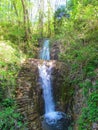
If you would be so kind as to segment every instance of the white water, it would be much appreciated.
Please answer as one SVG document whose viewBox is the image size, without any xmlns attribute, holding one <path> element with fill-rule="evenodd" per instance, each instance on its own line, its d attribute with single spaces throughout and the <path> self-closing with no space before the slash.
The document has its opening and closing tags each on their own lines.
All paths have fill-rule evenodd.
<svg viewBox="0 0 98 130">
<path fill-rule="evenodd" d="M 43 95 L 45 106 L 45 112 L 44 119 L 42 124 L 43 128 L 43 130 L 68 130 L 66 126 L 66 122 L 65 124 L 64 122 L 66 118 L 66 116 L 63 112 L 55 111 L 55 104 L 53 98 L 52 91 L 51 78 L 51 74 L 53 65 L 51 60 L 50 59 L 49 43 L 49 40 L 45 40 L 44 43 L 43 47 L 41 51 L 40 58 L 44 60 L 43 64 L 38 65 L 40 80 L 41 86 L 43 90 Z M 49 60 L 50 61 L 45 61 L 45 60 Z"/>
<path fill-rule="evenodd" d="M 41 86 L 43 90 L 43 94 L 45 105 L 45 114 L 48 113 L 55 111 L 55 107 L 53 99 L 52 91 L 51 78 L 52 63 L 51 60 L 47 66 L 45 61 L 42 65 L 40 65 L 38 66 L 39 70 L 40 77 L 41 81 L 41 85 L 43 86 Z M 50 56 L 49 45 L 49 40 L 45 40 L 41 53 L 40 58 L 44 60 L 50 60 Z"/>
<path fill-rule="evenodd" d="M 44 60 L 50 60 L 50 55 L 49 44 L 49 40 L 45 40 L 43 46 L 42 50 L 41 51 L 40 58 Z"/>
</svg>

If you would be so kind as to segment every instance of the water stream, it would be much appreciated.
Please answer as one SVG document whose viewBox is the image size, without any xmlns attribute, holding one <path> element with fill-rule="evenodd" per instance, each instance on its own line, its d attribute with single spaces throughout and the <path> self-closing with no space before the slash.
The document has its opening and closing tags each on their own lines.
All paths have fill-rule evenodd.
<svg viewBox="0 0 98 130">
<path fill-rule="evenodd" d="M 55 108 L 55 103 L 53 97 L 52 89 L 51 76 L 52 68 L 53 64 L 51 60 L 50 59 L 49 41 L 50 40 L 45 40 L 40 54 L 40 59 L 44 60 L 44 63 L 39 65 L 38 67 L 39 71 L 39 75 L 42 89 L 43 89 L 43 95 L 45 107 L 45 113 L 43 123 L 42 121 L 43 130 L 68 130 L 67 127 L 66 118 L 66 114 L 62 112 L 56 111 Z"/>
</svg>

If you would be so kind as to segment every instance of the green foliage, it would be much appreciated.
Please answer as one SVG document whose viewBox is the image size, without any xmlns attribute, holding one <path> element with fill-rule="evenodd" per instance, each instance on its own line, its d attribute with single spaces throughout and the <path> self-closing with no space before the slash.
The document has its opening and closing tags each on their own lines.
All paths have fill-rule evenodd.
<svg viewBox="0 0 98 130">
<path fill-rule="evenodd" d="M 57 19 L 61 19 L 62 17 L 66 17 L 67 13 L 65 6 L 61 6 L 58 8 L 57 9 L 55 12 L 54 17 Z"/>
<path fill-rule="evenodd" d="M 21 51 L 14 45 L 10 42 L 2 41 L 0 41 L 0 101 L 1 101 L 5 98 L 11 96 L 9 97 L 13 97 L 14 96 L 14 92 L 16 87 L 16 81 L 17 75 L 20 69 L 20 65 L 22 61 L 23 61 L 25 57 Z"/>
<path fill-rule="evenodd" d="M 15 101 L 12 99 L 8 98 L 6 99 L 0 104 L 2 107 L 1 111 L 0 112 L 0 129 L 2 130 L 6 130 L 11 129 L 9 130 L 18 129 L 24 129 L 26 125 L 23 124 L 23 117 L 20 115 L 21 114 L 16 111 Z"/>
<path fill-rule="evenodd" d="M 79 130 L 83 130 L 83 129 L 87 130 L 91 130 L 92 124 L 92 122 L 97 122 L 98 120 L 98 90 L 97 92 L 92 92 L 94 93 L 90 94 L 87 104 L 87 107 L 82 109 L 82 114 L 80 118 L 78 124 L 79 122 Z"/>
<path fill-rule="evenodd" d="M 62 23 L 58 28 L 60 29 L 60 33 L 56 34 L 56 36 L 62 44 L 61 47 L 61 53 L 59 57 L 60 60 L 64 62 L 68 65 L 69 73 L 67 77 L 65 77 L 64 85 L 62 91 L 62 99 L 66 100 L 66 95 L 65 93 L 67 90 L 65 89 L 67 85 L 68 89 L 69 87 L 68 91 L 68 95 L 72 96 L 74 93 L 74 87 L 77 86 L 81 88 L 84 99 L 84 105 L 82 109 L 82 114 L 81 112 L 80 118 L 78 122 L 79 130 L 91 130 L 92 126 L 93 123 L 98 121 L 98 83 L 97 79 L 98 77 L 97 73 L 98 65 L 98 20 L 98 13 L 97 15 L 98 9 L 98 2 L 94 1 L 93 2 L 89 0 L 82 1 L 78 0 L 80 1 L 69 1 L 67 9 L 68 9 L 70 14 L 70 18 L 68 19 L 63 19 Z M 71 95 L 69 94 L 72 93 Z"/>
<path fill-rule="evenodd" d="M 17 24 L 13 23 L 13 24 L 9 22 L 10 23 L 4 22 L 2 22 L 1 24 L 0 22 L 1 30 L 0 36 L 4 38 L 2 39 L 9 40 L 13 43 L 18 44 L 20 44 L 17 42 L 23 42 L 24 40 L 24 38 L 25 34 L 24 29 L 22 24 L 19 25 L 16 23 Z"/>
<path fill-rule="evenodd" d="M 78 85 L 83 91 L 83 95 L 85 99 L 84 103 L 86 108 L 83 108 L 81 116 L 79 122 L 79 130 L 91 130 L 92 123 L 98 121 L 98 91 L 97 93 L 98 85 L 96 69 L 98 69 L 98 4 L 97 0 L 69 0 L 67 3 L 67 8 L 62 8 L 58 9 L 55 13 L 55 19 L 52 18 L 50 14 L 53 15 L 50 7 L 48 7 L 47 20 L 44 24 L 43 21 L 43 17 L 39 22 L 37 21 L 31 28 L 29 21 L 24 21 L 25 15 L 23 9 L 22 2 L 19 0 L 1 0 L 0 3 L 0 40 L 2 40 L 0 43 L 0 100 L 1 104 L 0 109 L 0 129 L 5 130 L 21 129 L 23 125 L 21 115 L 16 111 L 16 107 L 12 104 L 15 104 L 14 100 L 13 100 L 16 83 L 17 74 L 20 68 L 20 63 L 25 59 L 25 55 L 22 53 L 26 53 L 26 57 L 36 57 L 36 53 L 38 50 L 38 39 L 42 39 L 40 34 L 43 28 L 43 34 L 45 37 L 54 35 L 54 29 L 56 34 L 54 38 L 58 40 L 62 43 L 61 48 L 60 60 L 68 64 L 69 73 L 67 77 L 63 77 L 65 78 L 61 92 L 61 97 L 63 102 L 67 102 L 67 98 L 68 99 L 73 96 L 74 92 L 74 86 Z M 26 1 L 27 8 L 32 6 L 30 2 L 28 7 L 28 1 Z M 26 36 L 27 30 L 29 34 L 27 38 Z M 66 16 L 71 16 L 67 18 Z M 39 29 L 39 24 L 41 25 Z"/>
<path fill-rule="evenodd" d="M 34 42 L 35 42 L 33 38 L 32 37 L 33 33 L 32 35 L 32 30 L 34 30 L 34 34 L 35 34 L 35 30 L 33 29 L 35 29 L 32 25 L 29 19 L 29 15 L 28 10 L 34 5 L 32 4 L 31 6 L 31 2 L 27 0 L 24 0 L 24 7 L 22 1 L 20 0 L 1 0 L 0 3 L 0 8 L 1 6 L 0 11 L 0 40 L 5 40 L 9 41 L 15 45 L 24 53 L 27 54 L 28 57 L 34 57 L 36 55 L 36 51 L 35 49 L 36 47 Z M 26 14 L 24 10 L 26 10 L 27 13 Z M 32 51 L 32 55 L 31 53 Z M 38 30 L 37 31 L 38 33 Z M 36 42 L 37 44 L 37 41 Z"/>
<path fill-rule="evenodd" d="M 1 9 L 0 7 L 0 19 L 1 17 L 0 21 L 3 21 L 3 23 L 6 19 L 6 22 L 11 22 L 15 21 L 13 22 L 22 21 L 23 13 L 22 4 L 20 0 L 1 0 L 0 3 L 1 7 L 0 5 Z"/>
<path fill-rule="evenodd" d="M 59 32 L 59 35 L 62 30 L 61 31 L 59 27 L 63 26 L 63 20 L 65 20 L 65 19 L 70 17 L 70 16 L 65 6 L 62 6 L 58 7 L 54 14 L 54 30 L 57 35 Z"/>
<path fill-rule="evenodd" d="M 4 23 L 4 22 L 0 23 L 0 29 L 2 30 L 0 31 L 0 39 L 1 39 L 1 42 L 0 42 L 2 44 L 1 42 L 5 42 L 3 44 L 5 44 L 5 46 L 0 45 L 0 47 L 2 47 L 3 50 L 2 53 L 5 53 L 5 55 L 7 55 L 7 53 L 9 54 L 10 53 L 11 57 L 13 56 L 11 54 L 10 52 L 7 52 L 5 53 L 5 51 L 8 51 L 6 50 L 4 51 L 4 47 L 7 46 L 6 48 L 8 49 L 7 47 L 8 47 L 8 44 L 10 47 L 9 49 L 10 49 L 11 52 L 11 47 L 13 49 L 13 52 L 12 53 L 17 53 L 13 55 L 16 55 L 16 57 L 21 57 L 22 54 L 23 53 L 27 55 L 27 57 L 31 57 L 34 58 L 36 56 L 36 53 L 37 53 L 37 47 L 38 47 L 38 39 L 39 37 L 35 33 L 34 36 L 31 36 L 30 40 L 28 41 L 28 43 L 27 42 L 24 42 L 24 39 L 25 39 L 25 30 L 24 30 L 24 25 L 23 24 L 18 25 L 18 24 L 13 23 L 13 26 L 12 23 L 7 23 L 6 22 Z M 18 54 L 16 50 L 18 50 L 19 52 Z M 16 61 L 15 56 L 14 56 L 14 58 Z M 14 51 L 16 51 L 16 52 L 14 52 Z M 20 59 L 18 58 L 18 60 Z M 15 49 L 17 49 L 15 50 Z M 4 55 L 4 54 L 3 54 Z M 2 57 L 3 58 L 3 57 Z"/>
<path fill-rule="evenodd" d="M 17 43 L 22 36 L 22 32 L 17 34 L 18 27 L 12 26 L 10 24 L 2 24 L 0 35 L 2 40 L 0 42 L 0 129 L 2 130 L 6 130 L 21 129 L 21 130 L 25 129 L 25 125 L 23 123 L 23 118 L 16 110 L 16 104 L 14 100 L 13 99 L 15 96 L 16 83 L 17 75 L 21 67 L 21 63 L 23 62 L 26 57 L 23 53 L 21 49 L 18 45 Z M 14 44 L 10 41 L 12 41 L 16 44 Z M 14 34 L 13 35 L 13 36 L 10 35 Z M 15 42 L 13 41 L 16 40 Z M 6 26 L 8 25 L 8 27 Z M 19 36 L 19 40 L 18 38 Z M 14 32 L 15 31 L 17 32 Z M 4 40 L 5 39 L 7 40 Z"/>
<path fill-rule="evenodd" d="M 11 98 L 5 98 L 7 99 L 3 100 L 1 104 L 2 104 L 2 107 L 9 107 L 13 106 L 14 102 L 15 101 Z"/>
</svg>

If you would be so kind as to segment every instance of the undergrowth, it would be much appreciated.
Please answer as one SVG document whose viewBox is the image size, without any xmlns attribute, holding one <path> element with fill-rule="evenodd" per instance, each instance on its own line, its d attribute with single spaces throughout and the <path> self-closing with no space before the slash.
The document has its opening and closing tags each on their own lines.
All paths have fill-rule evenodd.
<svg viewBox="0 0 98 130">
<path fill-rule="evenodd" d="M 72 91 L 70 97 L 71 95 L 71 98 L 74 93 L 74 87 L 77 86 L 81 89 L 82 89 L 82 94 L 85 100 L 83 101 L 85 107 L 81 108 L 82 110 L 80 117 L 77 122 L 78 124 L 78 130 L 90 130 L 92 129 L 92 125 L 98 121 L 98 23 L 97 25 L 98 19 L 98 14 L 97 16 L 98 7 L 97 5 L 93 5 L 89 4 L 85 6 L 79 2 L 78 5 L 74 8 L 73 12 L 70 12 L 70 18 L 68 19 L 63 18 L 63 22 L 61 26 L 61 33 L 57 35 L 56 33 L 56 38 L 60 41 L 61 41 L 63 48 L 61 48 L 61 52 L 59 58 L 59 60 L 64 62 L 68 65 L 68 69 L 70 70 L 68 75 L 65 79 L 64 85 L 62 89 L 64 90 L 64 87 L 66 87 L 66 81 L 68 86 L 72 87 L 72 90 L 70 87 L 69 92 L 70 90 Z M 62 99 L 64 103 L 66 99 L 66 98 L 64 94 L 64 91 L 62 91 Z"/>
<path fill-rule="evenodd" d="M 17 103 L 16 105 L 14 98 L 15 100 L 15 95 L 16 83 L 17 75 L 21 67 L 21 63 L 23 62 L 26 57 L 18 47 L 14 45 L 9 41 L 2 40 L 1 42 L 0 40 L 0 129 L 2 130 L 6 130 L 11 129 L 9 130 L 25 128 L 24 121 L 23 123 L 23 118 L 19 112 L 18 114 L 16 107 L 17 109 Z"/>
</svg>

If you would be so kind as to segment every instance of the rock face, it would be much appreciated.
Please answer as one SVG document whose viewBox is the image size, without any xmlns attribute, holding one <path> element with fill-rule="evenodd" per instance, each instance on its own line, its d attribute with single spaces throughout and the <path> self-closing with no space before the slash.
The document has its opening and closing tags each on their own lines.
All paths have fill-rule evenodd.
<svg viewBox="0 0 98 130">
<path fill-rule="evenodd" d="M 60 43 L 56 42 L 53 44 L 52 45 L 50 51 L 50 55 L 52 60 L 58 60 L 59 59 L 60 47 Z"/>
<path fill-rule="evenodd" d="M 26 61 L 25 60 L 24 64 L 23 64 L 18 76 L 17 82 L 18 86 L 17 85 L 16 95 L 18 106 L 19 106 L 18 111 L 24 115 L 24 121 L 27 121 L 28 122 L 29 130 L 41 130 L 40 118 L 39 118 L 41 114 L 40 110 L 43 109 L 40 106 L 42 103 L 40 99 L 42 97 L 41 94 L 41 88 L 40 90 L 38 83 L 37 85 L 38 75 L 38 71 L 37 67 L 38 61 L 33 59 L 30 59 Z"/>
<path fill-rule="evenodd" d="M 24 116 L 24 121 L 27 121 L 28 123 L 29 130 L 42 130 L 41 123 L 41 117 L 44 113 L 44 102 L 43 98 L 42 91 L 39 81 L 39 77 L 38 66 L 39 64 L 43 64 L 44 61 L 45 63 L 45 64 L 49 65 L 49 63 L 50 62 L 37 59 L 27 59 L 22 65 L 22 67 L 20 71 L 18 76 L 17 83 L 16 97 L 18 105 L 18 111 L 22 113 Z M 62 77 L 64 73 L 66 76 L 68 71 L 68 70 L 65 64 L 52 60 L 54 61 L 49 61 L 53 63 L 52 74 L 53 92 L 57 107 L 58 110 L 63 110 L 64 112 L 64 108 L 61 102 L 60 101 L 60 97 L 61 89 L 63 81 Z"/>
<path fill-rule="evenodd" d="M 65 96 L 66 98 L 64 102 L 62 100 L 62 88 L 64 87 L 65 90 L 66 88 L 66 86 L 64 86 L 65 76 L 66 78 L 68 73 L 69 69 L 68 71 L 68 66 L 66 64 L 60 62 L 56 62 L 61 64 L 57 64 L 57 67 L 55 68 L 53 68 L 52 77 L 52 79 L 53 93 L 56 105 L 56 110 L 58 111 L 62 111 L 66 113 L 67 111 L 66 112 L 67 104 L 69 102 L 66 101 L 67 97 L 66 96 L 68 95 Z"/>
</svg>

